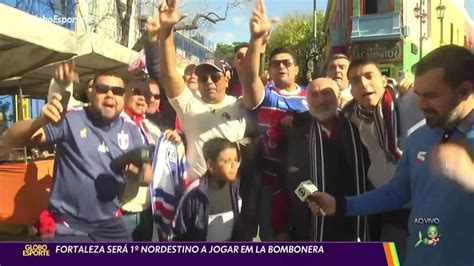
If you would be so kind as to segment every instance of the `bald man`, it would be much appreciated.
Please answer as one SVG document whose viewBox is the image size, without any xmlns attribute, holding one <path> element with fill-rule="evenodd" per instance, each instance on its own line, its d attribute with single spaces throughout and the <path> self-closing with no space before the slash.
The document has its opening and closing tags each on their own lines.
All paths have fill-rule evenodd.
<svg viewBox="0 0 474 266">
<path fill-rule="evenodd" d="M 286 189 L 291 193 L 291 200 L 288 215 L 289 223 L 288 234 L 289 240 L 302 241 L 364 241 L 368 238 L 366 217 L 319 217 L 311 215 L 306 203 L 300 201 L 293 192 L 302 181 L 310 180 L 322 191 L 331 191 L 338 195 L 356 195 L 365 191 L 367 186 L 366 171 L 367 160 L 356 128 L 338 112 L 338 106 L 340 102 L 340 91 L 336 82 L 329 78 L 318 78 L 310 83 L 307 88 L 307 99 L 309 111 L 301 116 L 295 116 L 294 127 L 290 129 L 288 143 L 289 149 L 287 167 Z"/>
</svg>

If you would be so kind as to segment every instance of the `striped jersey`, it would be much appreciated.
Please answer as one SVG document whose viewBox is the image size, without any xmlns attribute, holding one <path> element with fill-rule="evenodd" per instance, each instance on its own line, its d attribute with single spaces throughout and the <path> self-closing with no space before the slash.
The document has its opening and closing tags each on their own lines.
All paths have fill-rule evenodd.
<svg viewBox="0 0 474 266">
<path fill-rule="evenodd" d="M 293 91 L 279 90 L 268 84 L 264 89 L 264 96 L 262 101 L 257 108 L 257 121 L 260 133 L 263 135 L 264 139 L 262 152 L 262 166 L 264 181 L 264 183 L 269 182 L 271 186 L 275 185 L 276 177 L 280 175 L 278 170 L 280 166 L 280 155 L 278 149 L 278 143 L 285 140 L 286 134 L 284 129 L 280 127 L 280 122 L 283 118 L 292 113 L 302 113 L 308 111 L 306 99 L 306 90 L 299 86 L 296 90 Z"/>
</svg>

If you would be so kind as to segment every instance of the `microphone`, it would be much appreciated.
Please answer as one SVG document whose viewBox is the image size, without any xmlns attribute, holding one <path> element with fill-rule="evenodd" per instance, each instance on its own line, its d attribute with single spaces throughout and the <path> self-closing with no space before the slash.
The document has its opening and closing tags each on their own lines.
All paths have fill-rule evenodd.
<svg viewBox="0 0 474 266">
<path fill-rule="evenodd" d="M 312 193 L 313 193 L 319 190 L 318 189 L 310 180 L 306 180 L 306 181 L 301 182 L 294 192 L 302 202 L 304 202 L 308 199 L 311 201 L 317 201 L 312 197 L 310 197 Z M 326 214 L 322 208 L 320 208 L 321 213 L 324 217 Z"/>
<path fill-rule="evenodd" d="M 116 158 L 111 161 L 110 166 L 113 172 L 120 173 L 124 169 L 126 165 L 131 163 L 137 166 L 141 166 L 145 163 L 150 163 L 153 155 L 154 149 L 154 145 L 145 145 L 131 150 Z"/>
</svg>

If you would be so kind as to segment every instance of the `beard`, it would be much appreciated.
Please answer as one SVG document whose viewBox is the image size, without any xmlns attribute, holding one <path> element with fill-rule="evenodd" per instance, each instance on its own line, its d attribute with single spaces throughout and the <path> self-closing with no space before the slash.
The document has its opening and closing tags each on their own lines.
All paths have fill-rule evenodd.
<svg viewBox="0 0 474 266">
<path fill-rule="evenodd" d="M 429 110 L 427 115 L 426 116 L 427 112 L 425 111 L 426 124 L 431 127 L 449 128 L 451 127 L 458 121 L 459 117 L 459 106 L 457 106 L 445 115 L 441 115 L 437 112 L 433 110 Z"/>
<path fill-rule="evenodd" d="M 432 128 L 436 127 L 448 129 L 449 128 L 453 128 L 459 122 L 462 111 L 460 104 L 462 100 L 460 95 L 456 95 L 451 99 L 449 111 L 443 114 L 436 110 L 430 108 L 423 110 L 426 120 L 426 124 Z"/>
<path fill-rule="evenodd" d="M 337 115 L 337 105 L 331 105 L 323 110 L 319 110 L 311 108 L 309 110 L 310 113 L 312 117 L 313 117 L 320 122 L 324 122 L 323 123 L 331 119 Z"/>
</svg>

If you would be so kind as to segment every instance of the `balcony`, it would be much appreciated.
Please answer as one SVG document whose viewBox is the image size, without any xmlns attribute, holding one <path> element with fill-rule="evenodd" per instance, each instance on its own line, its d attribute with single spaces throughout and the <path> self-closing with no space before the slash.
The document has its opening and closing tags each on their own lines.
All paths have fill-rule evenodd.
<svg viewBox="0 0 474 266">
<path fill-rule="evenodd" d="M 398 12 L 391 12 L 389 13 L 377 14 L 373 14 L 356 17 L 352 17 L 352 32 L 351 37 L 352 41 L 384 40 L 391 39 L 400 39 L 402 34 L 401 28 L 400 13 Z"/>
</svg>

